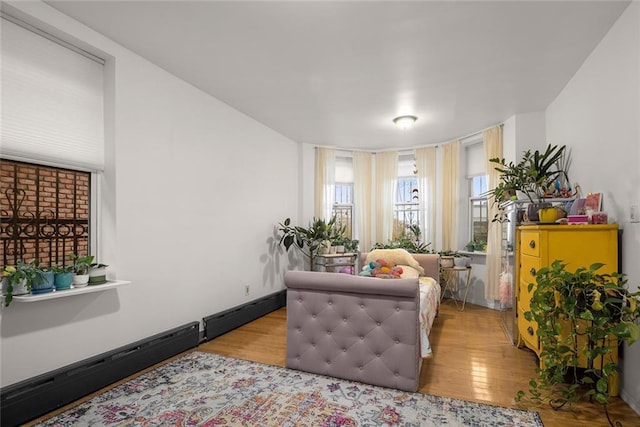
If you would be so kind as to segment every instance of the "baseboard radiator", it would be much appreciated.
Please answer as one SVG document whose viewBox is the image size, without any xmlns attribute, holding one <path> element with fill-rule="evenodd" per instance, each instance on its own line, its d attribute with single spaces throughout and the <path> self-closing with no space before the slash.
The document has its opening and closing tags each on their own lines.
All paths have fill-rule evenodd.
<svg viewBox="0 0 640 427">
<path fill-rule="evenodd" d="M 199 322 L 193 322 L 108 352 L 0 389 L 1 408 L 0 423 L 3 427 L 15 426 L 31 420 L 54 410 L 126 377 L 198 345 L 199 341 Z"/>
<path fill-rule="evenodd" d="M 282 307 L 286 306 L 286 290 L 281 291 L 273 294 L 271 294 L 257 300 L 203 318 L 204 330 L 204 341 L 208 341 L 278 309 Z"/>
</svg>

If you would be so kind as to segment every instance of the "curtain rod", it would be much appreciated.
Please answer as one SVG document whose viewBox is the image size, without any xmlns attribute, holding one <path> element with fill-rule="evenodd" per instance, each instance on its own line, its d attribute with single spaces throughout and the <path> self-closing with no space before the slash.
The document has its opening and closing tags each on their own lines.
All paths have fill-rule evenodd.
<svg viewBox="0 0 640 427">
<path fill-rule="evenodd" d="M 315 148 L 325 148 L 338 150 L 342 151 L 363 152 L 373 153 L 395 151 L 399 151 L 397 152 L 412 150 L 417 148 L 430 147 L 438 147 L 445 144 L 456 140 L 460 141 L 466 139 L 479 135 L 485 131 L 497 126 L 504 127 L 504 123 L 498 123 L 500 124 L 493 125 L 478 131 L 456 138 L 454 138 L 446 142 L 436 143 L 437 144 L 423 145 L 400 148 L 394 148 L 375 150 L 360 149 L 346 148 L 331 146 L 313 144 Z"/>
</svg>

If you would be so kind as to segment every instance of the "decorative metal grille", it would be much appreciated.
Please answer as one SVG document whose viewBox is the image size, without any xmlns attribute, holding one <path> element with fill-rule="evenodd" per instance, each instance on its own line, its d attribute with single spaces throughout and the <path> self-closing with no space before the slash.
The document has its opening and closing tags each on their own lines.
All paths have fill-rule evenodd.
<svg viewBox="0 0 640 427">
<path fill-rule="evenodd" d="M 345 225 L 345 236 L 349 238 L 353 238 L 353 219 L 352 215 L 353 205 L 342 205 L 336 204 L 333 208 L 333 213 L 336 218 L 336 225 Z"/>
<path fill-rule="evenodd" d="M 34 260 L 46 266 L 70 264 L 69 254 L 87 255 L 89 250 L 89 239 L 90 187 L 91 173 L 5 160 L 0 160 L 0 256 L 4 266 L 15 265 L 19 259 L 28 262 Z"/>
</svg>

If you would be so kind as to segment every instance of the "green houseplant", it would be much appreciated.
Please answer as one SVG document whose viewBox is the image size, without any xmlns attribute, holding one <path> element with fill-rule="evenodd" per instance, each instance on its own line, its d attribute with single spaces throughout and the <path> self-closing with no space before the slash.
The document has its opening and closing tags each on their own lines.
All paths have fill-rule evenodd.
<svg viewBox="0 0 640 427">
<path fill-rule="evenodd" d="M 494 169 L 500 173 L 500 181 L 496 187 L 487 191 L 485 195 L 491 197 L 493 203 L 501 204 L 507 201 L 516 199 L 518 190 L 527 197 L 533 207 L 529 214 L 531 220 L 537 221 L 537 207 L 545 207 L 543 198 L 555 195 L 561 190 L 555 184 L 561 182 L 568 183 L 568 176 L 566 168 L 569 164 L 566 154 L 566 146 L 551 145 L 549 144 L 543 152 L 526 150 L 518 162 L 508 162 L 503 158 L 492 158 L 488 160 L 496 165 Z M 502 222 L 506 220 L 504 213 L 501 209 L 494 217 L 492 222 Z"/>
<path fill-rule="evenodd" d="M 74 253 L 73 252 L 70 256 L 73 266 L 73 270 L 75 274 L 73 278 L 73 286 L 78 287 L 87 286 L 89 279 L 89 270 L 94 259 L 94 257 L 89 255 L 85 256 L 80 256 Z"/>
<path fill-rule="evenodd" d="M 12 301 L 14 295 L 21 295 L 30 293 L 32 284 L 41 281 L 42 277 L 38 274 L 38 270 L 35 264 L 35 261 L 28 263 L 19 260 L 16 266 L 7 266 L 2 270 L 3 284 L 4 304 L 8 307 Z"/>
<path fill-rule="evenodd" d="M 338 219 L 334 216 L 328 221 L 314 217 L 308 227 L 297 226 L 291 225 L 291 218 L 286 218 L 279 226 L 278 230 L 281 234 L 279 244 L 283 245 L 287 251 L 294 246 L 309 259 L 310 266 L 313 267 L 313 260 L 317 253 L 327 251 L 331 244 L 332 239 L 334 241 L 340 236 L 344 236 L 345 227 L 336 223 Z"/>
<path fill-rule="evenodd" d="M 566 265 L 556 259 L 550 267 L 541 268 L 536 275 L 536 284 L 531 301 L 530 310 L 524 313 L 526 319 L 537 323 L 541 349 L 540 356 L 541 366 L 538 370 L 538 378 L 530 381 L 529 398 L 536 403 L 548 402 L 553 408 L 557 409 L 568 403 L 584 398 L 593 399 L 604 406 L 607 418 L 611 424 L 607 409 L 612 381 L 617 383 L 618 368 L 617 359 L 617 346 L 621 340 L 631 345 L 639 338 L 640 332 L 637 321 L 640 316 L 640 292 L 630 292 L 627 288 L 627 283 L 624 273 L 600 274 L 596 272 L 604 265 L 598 263 L 585 267 L 578 267 L 575 272 L 567 271 Z M 516 399 L 520 400 L 526 397 L 525 391 L 519 391 Z M 534 284 L 529 284 L 529 291 L 533 290 Z"/>
<path fill-rule="evenodd" d="M 54 284 L 56 290 L 63 290 L 70 289 L 73 279 L 74 272 L 73 269 L 73 265 L 69 265 L 65 266 L 53 266 L 52 270 L 54 274 Z"/>
</svg>

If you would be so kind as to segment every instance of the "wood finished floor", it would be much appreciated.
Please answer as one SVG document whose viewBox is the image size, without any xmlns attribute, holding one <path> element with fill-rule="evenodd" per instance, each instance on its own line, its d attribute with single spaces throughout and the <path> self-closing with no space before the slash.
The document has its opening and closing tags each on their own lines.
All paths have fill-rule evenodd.
<svg viewBox="0 0 640 427">
<path fill-rule="evenodd" d="M 537 360 L 533 352 L 516 348 L 508 342 L 499 320 L 499 312 L 468 304 L 463 312 L 459 312 L 451 301 L 445 300 L 431 332 L 431 342 L 435 355 L 423 365 L 419 392 L 509 407 L 518 407 L 513 399 L 518 390 L 526 389 L 529 379 L 533 377 Z M 286 340 L 286 309 L 283 308 L 199 346 L 197 350 L 280 366 L 285 365 Z M 561 426 L 565 427 L 580 426 L 593 427 L 608 426 L 607 421 L 601 406 L 585 402 L 560 411 L 554 411 L 545 407 L 529 409 L 539 412 L 545 427 Z M 613 398 L 610 407 L 610 413 L 613 419 L 621 422 L 624 427 L 640 426 L 640 417 L 621 398 Z M 31 422 L 28 426 L 61 412 L 104 391 L 104 389 Z M 123 383 L 127 378 L 111 386 Z"/>
</svg>

